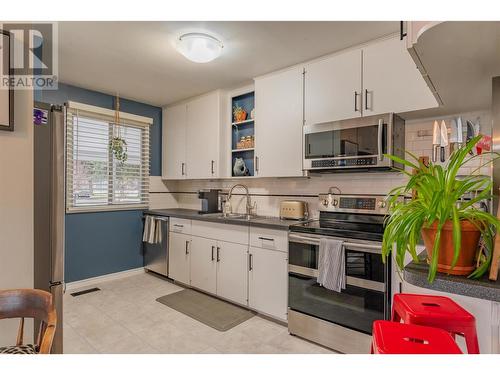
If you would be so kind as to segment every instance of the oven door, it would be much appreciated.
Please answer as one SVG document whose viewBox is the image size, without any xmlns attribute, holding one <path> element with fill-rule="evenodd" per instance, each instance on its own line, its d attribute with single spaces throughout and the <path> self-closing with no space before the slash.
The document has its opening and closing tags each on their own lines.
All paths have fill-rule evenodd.
<svg viewBox="0 0 500 375">
<path fill-rule="evenodd" d="M 382 156 L 386 153 L 392 153 L 392 114 L 381 115 L 312 125 L 304 127 L 304 168 L 308 170 L 383 167 L 391 167 L 391 160 Z"/>
<path fill-rule="evenodd" d="M 321 286 L 317 283 L 318 270 L 319 236 L 290 233 L 289 238 L 289 308 L 293 310 L 371 335 L 373 321 L 386 318 L 389 310 L 387 305 L 388 301 L 387 265 L 381 261 L 381 242 L 344 239 L 346 266 L 346 288 L 339 292 L 332 291 Z"/>
</svg>

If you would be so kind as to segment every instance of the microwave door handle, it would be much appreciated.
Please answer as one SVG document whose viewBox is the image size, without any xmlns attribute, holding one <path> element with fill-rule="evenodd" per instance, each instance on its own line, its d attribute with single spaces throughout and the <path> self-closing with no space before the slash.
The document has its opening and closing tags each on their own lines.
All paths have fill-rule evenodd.
<svg viewBox="0 0 500 375">
<path fill-rule="evenodd" d="M 378 157 L 379 161 L 383 161 L 384 156 L 383 158 L 382 148 L 383 146 L 382 147 L 383 125 L 383 119 L 379 119 L 378 124 Z"/>
</svg>

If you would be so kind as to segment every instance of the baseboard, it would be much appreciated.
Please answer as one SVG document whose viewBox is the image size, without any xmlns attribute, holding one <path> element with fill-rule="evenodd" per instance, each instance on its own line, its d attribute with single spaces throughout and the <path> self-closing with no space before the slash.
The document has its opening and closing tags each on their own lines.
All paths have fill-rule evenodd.
<svg viewBox="0 0 500 375">
<path fill-rule="evenodd" d="M 118 272 L 105 275 L 99 276 L 77 281 L 66 283 L 66 291 L 74 291 L 83 288 L 91 286 L 95 286 L 96 284 L 108 281 L 115 280 L 128 277 L 135 275 L 141 274 L 145 272 L 145 268 L 141 267 L 137 268 Z"/>
</svg>

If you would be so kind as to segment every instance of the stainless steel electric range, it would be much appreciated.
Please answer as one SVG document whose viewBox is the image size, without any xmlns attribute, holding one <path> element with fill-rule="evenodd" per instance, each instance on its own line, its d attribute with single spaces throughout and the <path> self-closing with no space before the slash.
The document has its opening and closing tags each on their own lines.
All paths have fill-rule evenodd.
<svg viewBox="0 0 500 375">
<path fill-rule="evenodd" d="M 319 219 L 290 227 L 289 239 L 289 294 L 288 325 L 290 333 L 318 343 L 343 353 L 369 353 L 371 338 L 372 324 L 374 320 L 388 318 L 390 314 L 390 264 L 382 261 L 381 248 L 385 217 L 387 210 L 385 196 L 345 195 L 324 194 L 319 196 L 321 209 Z M 343 240 L 346 264 L 346 288 L 338 292 L 326 289 L 317 283 L 319 245 L 321 237 L 331 237 Z"/>
</svg>

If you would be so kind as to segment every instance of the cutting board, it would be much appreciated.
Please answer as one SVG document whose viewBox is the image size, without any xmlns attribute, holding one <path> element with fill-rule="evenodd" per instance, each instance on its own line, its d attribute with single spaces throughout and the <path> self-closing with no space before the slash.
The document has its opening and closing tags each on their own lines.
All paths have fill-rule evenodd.
<svg viewBox="0 0 500 375">
<path fill-rule="evenodd" d="M 489 278 L 491 280 L 497 280 L 498 276 L 500 261 L 500 233 L 497 233 L 495 237 L 492 260 L 490 269 Z M 497 210 L 497 218 L 500 218 L 500 203 L 499 206 Z"/>
</svg>

